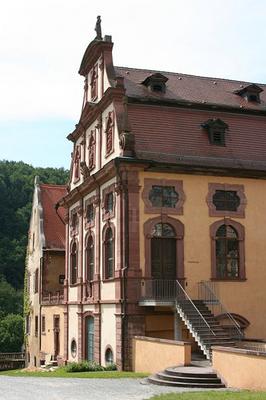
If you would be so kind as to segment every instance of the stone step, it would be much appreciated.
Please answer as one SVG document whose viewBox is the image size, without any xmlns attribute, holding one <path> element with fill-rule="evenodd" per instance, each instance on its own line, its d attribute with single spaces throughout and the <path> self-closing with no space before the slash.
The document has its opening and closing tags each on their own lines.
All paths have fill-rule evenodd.
<svg viewBox="0 0 266 400">
<path fill-rule="evenodd" d="M 225 385 L 221 383 L 215 383 L 217 384 L 211 383 L 196 383 L 186 382 L 172 381 L 172 382 L 165 380 L 160 379 L 155 376 L 153 376 L 148 378 L 148 382 L 158 385 L 166 386 L 181 387 L 186 388 L 184 387 L 191 388 L 203 388 L 216 389 L 225 388 Z"/>
<path fill-rule="evenodd" d="M 179 382 L 196 383 L 221 383 L 221 381 L 216 375 L 213 377 L 208 377 L 202 376 L 204 377 L 195 376 L 197 377 L 181 376 L 168 374 L 165 372 L 160 372 L 156 374 L 156 377 L 163 380 L 174 381 L 175 381 L 178 379 Z"/>
<path fill-rule="evenodd" d="M 148 381 L 154 384 L 159 385 L 193 388 L 206 388 L 213 389 L 224 388 L 225 386 L 217 376 L 217 374 L 209 367 L 202 367 L 191 365 L 192 366 L 187 366 L 171 367 L 167 368 L 163 371 L 149 377 Z"/>
</svg>

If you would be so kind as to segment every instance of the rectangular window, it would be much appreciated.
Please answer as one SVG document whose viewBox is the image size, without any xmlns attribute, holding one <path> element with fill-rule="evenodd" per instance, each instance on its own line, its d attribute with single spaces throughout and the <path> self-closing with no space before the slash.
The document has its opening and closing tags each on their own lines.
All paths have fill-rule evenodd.
<svg viewBox="0 0 266 400">
<path fill-rule="evenodd" d="M 46 322 L 45 317 L 43 314 L 42 319 L 41 325 L 42 333 L 45 333 L 46 329 Z"/>
<path fill-rule="evenodd" d="M 60 316 L 58 315 L 54 315 L 54 330 L 59 330 L 60 328 Z"/>
<path fill-rule="evenodd" d="M 35 316 L 35 336 L 38 336 L 38 316 Z"/>
<path fill-rule="evenodd" d="M 34 287 L 34 293 L 38 293 L 39 279 L 39 271 L 38 268 L 35 272 Z"/>
</svg>

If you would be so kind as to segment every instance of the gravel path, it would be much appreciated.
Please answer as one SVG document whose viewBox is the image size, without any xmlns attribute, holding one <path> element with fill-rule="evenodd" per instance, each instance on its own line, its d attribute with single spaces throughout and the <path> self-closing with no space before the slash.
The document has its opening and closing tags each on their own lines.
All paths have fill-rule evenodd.
<svg viewBox="0 0 266 400">
<path fill-rule="evenodd" d="M 180 392 L 188 390 L 147 384 L 145 380 L 141 379 L 77 379 L 24 377 L 16 377 L 0 376 L 0 400 L 7 400 L 85 400 L 141 400 L 148 399 L 154 395 L 169 392 Z"/>
</svg>

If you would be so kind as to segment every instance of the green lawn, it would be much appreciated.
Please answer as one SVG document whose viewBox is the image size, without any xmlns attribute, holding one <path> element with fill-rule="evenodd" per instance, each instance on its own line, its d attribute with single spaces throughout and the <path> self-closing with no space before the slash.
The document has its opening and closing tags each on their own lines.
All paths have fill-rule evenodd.
<svg viewBox="0 0 266 400">
<path fill-rule="evenodd" d="M 266 392 L 255 392 L 243 391 L 235 392 L 223 391 L 219 392 L 209 391 L 207 392 L 190 392 L 177 394 L 173 393 L 162 395 L 154 396 L 148 400 L 266 400 Z"/>
<path fill-rule="evenodd" d="M 88 372 L 66 372 L 64 368 L 59 368 L 56 370 L 51 372 L 47 371 L 44 372 L 40 371 L 32 371 L 14 370 L 4 371 L 0 372 L 0 375 L 27 377 L 31 376 L 34 377 L 45 377 L 66 378 L 103 378 L 107 379 L 110 378 L 114 379 L 127 378 L 143 378 L 148 376 L 148 374 L 142 373 L 127 372 L 113 371 Z"/>
</svg>

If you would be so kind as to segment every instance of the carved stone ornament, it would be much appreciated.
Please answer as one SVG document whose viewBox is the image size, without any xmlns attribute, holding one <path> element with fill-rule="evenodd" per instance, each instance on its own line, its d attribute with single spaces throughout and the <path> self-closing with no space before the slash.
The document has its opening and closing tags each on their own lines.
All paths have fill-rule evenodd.
<svg viewBox="0 0 266 400">
<path fill-rule="evenodd" d="M 85 179 L 90 176 L 90 171 L 87 165 L 86 166 L 86 162 L 82 161 L 80 163 L 80 167 L 81 173 Z"/>
<path fill-rule="evenodd" d="M 97 16 L 97 19 L 95 28 L 96 34 L 96 38 L 94 39 L 98 40 L 102 40 L 102 36 L 101 23 L 101 16 Z"/>
<path fill-rule="evenodd" d="M 123 154 L 126 155 L 132 156 L 134 155 L 135 139 L 134 134 L 130 132 L 124 132 L 120 135 L 120 139 L 119 141 L 120 147 L 123 151 Z"/>
</svg>

